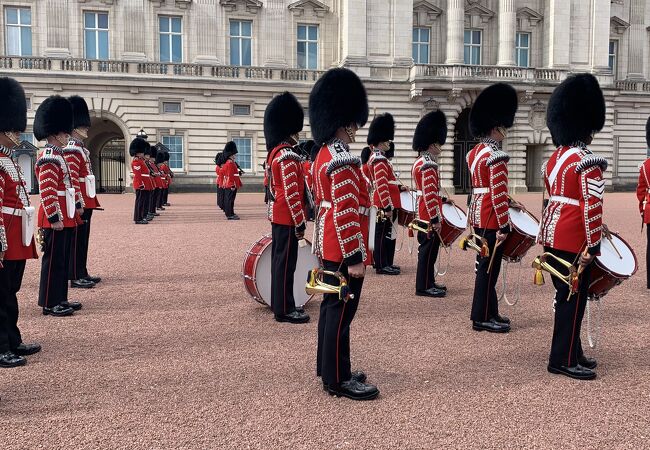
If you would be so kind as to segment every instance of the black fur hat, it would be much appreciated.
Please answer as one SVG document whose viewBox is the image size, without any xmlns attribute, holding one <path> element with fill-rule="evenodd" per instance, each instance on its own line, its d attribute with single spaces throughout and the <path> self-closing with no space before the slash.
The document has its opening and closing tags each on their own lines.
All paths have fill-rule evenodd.
<svg viewBox="0 0 650 450">
<path fill-rule="evenodd" d="M 24 132 L 27 124 L 27 110 L 25 93 L 20 83 L 12 78 L 6 77 L 0 78 L 0 105 L 3 105 L 0 109 L 0 132 Z"/>
<path fill-rule="evenodd" d="M 298 144 L 296 151 L 302 156 L 308 159 L 309 159 L 313 148 L 315 144 L 313 140 L 308 140 Z"/>
<path fill-rule="evenodd" d="M 313 146 L 311 148 L 309 157 L 310 161 L 314 162 L 316 159 L 320 150 L 321 150 L 322 146 L 317 144 L 314 142 Z"/>
<path fill-rule="evenodd" d="M 238 150 L 236 145 L 234 141 L 229 141 L 225 146 L 223 152 L 226 159 L 233 155 L 237 154 Z"/>
<path fill-rule="evenodd" d="M 394 139 L 395 129 L 395 122 L 393 117 L 389 112 L 375 117 L 371 123 L 368 134 L 367 140 L 367 144 L 375 146 L 382 142 L 391 141 Z"/>
<path fill-rule="evenodd" d="M 158 153 L 159 153 L 157 147 L 154 145 L 150 145 L 150 152 L 149 154 L 151 155 L 152 159 L 156 160 Z"/>
<path fill-rule="evenodd" d="M 145 149 L 144 154 L 147 155 L 151 156 L 152 154 L 153 146 L 147 142 L 147 143 L 149 146 Z"/>
<path fill-rule="evenodd" d="M 165 160 L 165 156 L 166 152 L 162 151 L 158 151 L 156 148 L 157 153 L 155 157 L 155 160 L 156 164 L 160 164 L 164 162 Z"/>
<path fill-rule="evenodd" d="M 133 157 L 139 153 L 145 153 L 148 151 L 149 145 L 144 139 L 137 137 L 131 141 L 129 148 L 129 154 Z"/>
<path fill-rule="evenodd" d="M 317 81 L 312 90 L 309 101 L 309 118 L 314 141 L 319 145 L 324 143 L 334 136 L 338 128 L 347 126 L 354 123 L 361 127 L 365 125 L 368 119 L 368 102 L 365 87 L 357 75 L 349 69 L 341 68 L 335 68 L 328 71 Z"/>
<path fill-rule="evenodd" d="M 68 98 L 73 107 L 73 128 L 86 127 L 91 127 L 91 121 L 88 108 L 86 102 L 82 97 L 76 95 Z"/>
<path fill-rule="evenodd" d="M 221 166 L 221 165 L 223 161 L 222 160 L 223 156 L 223 152 L 218 152 L 215 157 L 214 161 L 216 165 Z"/>
<path fill-rule="evenodd" d="M 304 116 L 304 111 L 301 105 L 294 95 L 289 92 L 285 92 L 273 98 L 266 108 L 264 116 L 264 133 L 267 150 L 270 151 L 290 136 L 298 133 L 303 130 Z"/>
<path fill-rule="evenodd" d="M 646 123 L 646 142 L 649 149 L 650 147 L 650 117 L 648 117 L 648 119 Z"/>
<path fill-rule="evenodd" d="M 390 142 L 389 148 L 384 154 L 386 158 L 390 159 L 394 158 L 395 154 L 395 146 L 394 142 Z"/>
<path fill-rule="evenodd" d="M 167 150 L 165 153 L 165 162 L 169 161 L 170 159 L 170 154 Z"/>
<path fill-rule="evenodd" d="M 477 138 L 488 136 L 494 128 L 499 127 L 510 128 L 513 124 L 518 105 L 517 93 L 513 87 L 505 83 L 498 83 L 485 88 L 478 96 L 470 112 L 470 132 Z"/>
<path fill-rule="evenodd" d="M 33 126 L 36 139 L 40 141 L 62 132 L 71 133 L 73 129 L 73 113 L 72 104 L 65 98 L 58 95 L 54 95 L 45 99 L 39 106 L 36 112 Z"/>
<path fill-rule="evenodd" d="M 550 98 L 547 110 L 547 125 L 551 133 L 555 145 L 570 145 L 578 141 L 584 141 L 595 132 L 599 131 L 604 127 L 606 106 L 602 91 L 596 78 L 590 74 L 584 73 L 568 77 L 555 89 Z"/>
<path fill-rule="evenodd" d="M 435 144 L 444 145 L 447 137 L 447 122 L 445 114 L 441 110 L 437 110 L 428 113 L 422 117 L 417 126 L 414 134 L 412 146 L 414 150 L 419 152 L 426 151 L 431 144 Z"/>
<path fill-rule="evenodd" d="M 364 147 L 362 150 L 360 157 L 361 158 L 361 162 L 362 164 L 366 164 L 368 161 L 371 154 L 371 151 L 369 147 Z"/>
</svg>

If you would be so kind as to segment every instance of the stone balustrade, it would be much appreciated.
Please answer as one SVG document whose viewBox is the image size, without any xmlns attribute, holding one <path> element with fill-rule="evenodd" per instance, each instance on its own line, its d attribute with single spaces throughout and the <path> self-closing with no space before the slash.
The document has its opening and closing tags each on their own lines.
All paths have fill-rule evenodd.
<svg viewBox="0 0 650 450">
<path fill-rule="evenodd" d="M 550 69 L 525 68 L 513 66 L 460 65 L 416 65 L 411 68 L 410 82 L 425 81 L 447 81 L 456 82 L 481 80 L 547 84 L 556 84 L 567 78 L 568 72 L 564 70 Z"/>
</svg>

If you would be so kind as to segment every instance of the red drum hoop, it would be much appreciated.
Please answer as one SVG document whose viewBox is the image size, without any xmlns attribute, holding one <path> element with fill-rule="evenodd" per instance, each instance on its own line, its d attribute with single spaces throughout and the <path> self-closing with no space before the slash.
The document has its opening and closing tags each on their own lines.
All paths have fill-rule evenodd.
<svg viewBox="0 0 650 450">
<path fill-rule="evenodd" d="M 635 254 L 631 246 L 622 238 L 618 234 L 612 233 L 611 237 L 616 247 L 616 250 L 607 237 L 603 236 L 601 243 L 601 254 L 595 258 L 591 268 L 591 277 L 589 289 L 589 296 L 595 299 L 599 299 L 605 296 L 609 291 L 634 275 L 638 269 L 638 262 Z M 621 253 L 620 259 L 617 251 Z"/>
<path fill-rule="evenodd" d="M 411 222 L 416 218 L 416 214 L 418 202 L 417 196 L 414 192 L 410 191 L 404 191 L 400 193 L 400 199 L 401 207 L 397 211 L 398 218 L 397 220 L 398 224 L 404 227 L 408 227 Z"/>
<path fill-rule="evenodd" d="M 503 259 L 512 262 L 517 262 L 521 261 L 528 251 L 536 242 L 539 230 L 539 220 L 528 211 L 511 208 L 509 210 L 511 226 L 511 231 L 505 240 L 502 245 L 503 251 Z"/>
<path fill-rule="evenodd" d="M 449 247 L 462 235 L 466 228 L 467 224 L 467 217 L 465 212 L 460 208 L 454 204 L 444 203 L 441 209 L 442 217 L 440 234 L 441 244 L 445 247 Z"/>
</svg>

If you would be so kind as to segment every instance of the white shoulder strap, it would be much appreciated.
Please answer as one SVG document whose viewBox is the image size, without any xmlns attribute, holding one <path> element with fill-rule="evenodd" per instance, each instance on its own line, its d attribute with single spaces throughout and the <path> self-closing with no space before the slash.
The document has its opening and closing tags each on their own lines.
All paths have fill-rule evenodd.
<svg viewBox="0 0 650 450">
<path fill-rule="evenodd" d="M 471 176 L 473 176 L 477 165 L 479 160 L 483 157 L 482 156 L 491 151 L 491 147 L 487 146 L 480 151 L 479 151 L 474 160 L 471 166 L 470 170 Z"/>
<path fill-rule="evenodd" d="M 548 178 L 549 185 L 552 190 L 554 184 L 559 173 L 565 162 L 573 155 L 578 153 L 582 150 L 574 147 L 570 149 L 562 155 L 556 163 L 553 170 Z"/>
</svg>

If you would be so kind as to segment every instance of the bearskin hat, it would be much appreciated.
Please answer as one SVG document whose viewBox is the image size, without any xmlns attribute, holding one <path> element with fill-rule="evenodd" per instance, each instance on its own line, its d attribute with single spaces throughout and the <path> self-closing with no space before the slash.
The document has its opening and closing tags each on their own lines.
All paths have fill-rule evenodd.
<svg viewBox="0 0 650 450">
<path fill-rule="evenodd" d="M 393 117 L 389 112 L 375 117 L 372 121 L 368 131 L 367 144 L 375 146 L 382 142 L 391 141 L 394 139 L 395 129 L 395 122 Z"/>
<path fill-rule="evenodd" d="M 447 122 L 445 114 L 441 110 L 437 110 L 428 113 L 422 117 L 417 126 L 414 134 L 412 147 L 415 151 L 422 152 L 427 150 L 431 144 L 435 144 L 444 145 L 447 137 Z"/>
<path fill-rule="evenodd" d="M 145 148 L 144 154 L 150 156 L 152 155 L 153 146 L 147 142 L 148 146 L 149 147 Z"/>
<path fill-rule="evenodd" d="M 218 152 L 215 157 L 214 161 L 216 165 L 221 166 L 221 165 L 223 162 L 223 152 Z"/>
<path fill-rule="evenodd" d="M 149 153 L 154 160 L 156 159 L 159 152 L 158 153 L 158 149 L 155 145 L 151 145 L 150 148 L 150 153 Z"/>
<path fill-rule="evenodd" d="M 226 159 L 233 155 L 237 154 L 238 150 L 236 145 L 234 141 L 229 141 L 225 146 L 223 152 Z"/>
<path fill-rule="evenodd" d="M 76 95 L 68 98 L 73 107 L 73 128 L 86 127 L 91 127 L 91 121 L 88 108 L 86 102 L 82 97 Z"/>
<path fill-rule="evenodd" d="M 316 159 L 320 150 L 321 150 L 322 146 L 320 145 L 318 145 L 314 142 L 313 146 L 311 148 L 309 157 L 310 161 L 314 162 Z"/>
<path fill-rule="evenodd" d="M 302 156 L 308 159 L 311 157 L 312 150 L 315 145 L 314 141 L 312 140 L 308 140 L 299 144 L 297 149 L 301 156 Z"/>
<path fill-rule="evenodd" d="M 648 119 L 646 123 L 646 142 L 649 149 L 650 147 L 650 117 L 648 117 Z"/>
<path fill-rule="evenodd" d="M 165 162 L 169 161 L 170 159 L 170 154 L 167 150 L 165 153 Z"/>
<path fill-rule="evenodd" d="M 370 147 L 364 147 L 361 152 L 360 159 L 361 157 L 361 162 L 362 164 L 366 164 L 368 161 L 370 157 L 371 153 Z"/>
<path fill-rule="evenodd" d="M 487 137 L 494 128 L 499 127 L 510 128 L 513 124 L 518 105 L 518 99 L 515 89 L 511 86 L 505 83 L 498 83 L 485 88 L 478 96 L 470 112 L 470 130 L 475 138 Z"/>
<path fill-rule="evenodd" d="M 71 133 L 73 129 L 73 113 L 72 104 L 65 98 L 58 95 L 53 95 L 44 100 L 39 106 L 36 112 L 33 126 L 36 139 L 40 141 L 62 132 L 67 133 Z"/>
<path fill-rule="evenodd" d="M 0 105 L 3 105 L 0 109 L 0 132 L 24 132 L 27 124 L 27 109 L 25 93 L 20 83 L 13 79 L 8 77 L 2 77 L 0 80 Z"/>
<path fill-rule="evenodd" d="M 389 148 L 384 154 L 386 158 L 390 159 L 394 158 L 395 154 L 395 146 L 394 142 L 390 142 L 389 147 Z"/>
<path fill-rule="evenodd" d="M 267 150 L 270 151 L 290 136 L 298 133 L 303 129 L 304 115 L 304 111 L 301 105 L 294 95 L 289 92 L 285 92 L 273 98 L 266 108 L 264 116 L 264 133 Z"/>
<path fill-rule="evenodd" d="M 335 68 L 328 71 L 317 81 L 312 90 L 309 100 L 309 117 L 312 134 L 316 144 L 321 145 L 334 136 L 338 128 L 347 126 L 354 123 L 361 127 L 365 125 L 368 119 L 368 102 L 365 87 L 357 75 L 349 69 L 341 68 Z"/>
<path fill-rule="evenodd" d="M 167 152 L 162 151 L 158 151 L 156 148 L 157 153 L 155 157 L 155 160 L 156 164 L 160 164 L 164 162 L 165 160 L 165 153 Z"/>
<path fill-rule="evenodd" d="M 139 153 L 147 153 L 149 145 L 143 138 L 135 137 L 131 142 L 129 148 L 129 154 L 133 157 Z"/>
<path fill-rule="evenodd" d="M 551 133 L 554 143 L 559 146 L 564 145 L 570 145 L 578 141 L 584 141 L 595 132 L 599 131 L 604 127 L 606 109 L 604 97 L 597 80 L 593 75 L 585 73 L 568 77 L 555 89 L 550 98 L 547 110 L 547 125 Z"/>
</svg>

